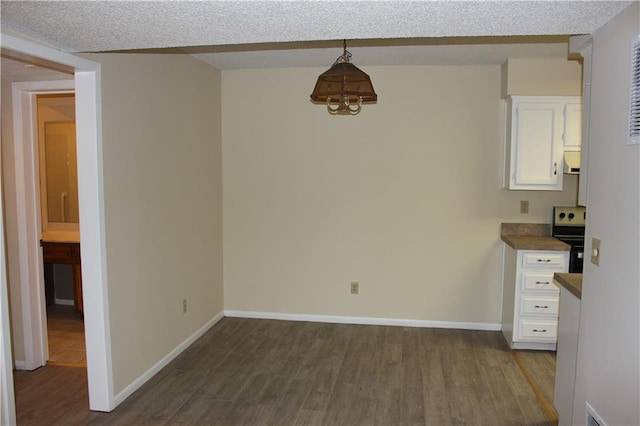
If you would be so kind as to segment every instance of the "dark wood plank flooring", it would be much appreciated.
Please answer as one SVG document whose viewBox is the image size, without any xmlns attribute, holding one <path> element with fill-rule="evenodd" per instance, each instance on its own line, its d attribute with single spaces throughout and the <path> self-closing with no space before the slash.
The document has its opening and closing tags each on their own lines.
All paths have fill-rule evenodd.
<svg viewBox="0 0 640 426">
<path fill-rule="evenodd" d="M 87 406 L 86 369 L 48 365 L 35 372 L 15 372 L 18 423 L 26 425 L 140 425 L 506 425 L 552 425 L 499 332 L 333 324 L 225 318 L 111 413 L 89 412 Z"/>
</svg>

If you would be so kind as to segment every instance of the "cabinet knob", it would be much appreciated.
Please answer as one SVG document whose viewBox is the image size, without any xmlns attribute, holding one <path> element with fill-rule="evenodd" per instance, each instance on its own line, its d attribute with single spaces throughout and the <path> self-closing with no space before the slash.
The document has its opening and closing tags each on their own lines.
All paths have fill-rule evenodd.
<svg viewBox="0 0 640 426">
<path fill-rule="evenodd" d="M 547 305 L 542 305 L 544 306 L 538 305 L 533 306 L 538 309 L 547 309 L 550 307 Z"/>
<path fill-rule="evenodd" d="M 557 162 L 554 162 L 554 176 L 557 175 Z"/>
<path fill-rule="evenodd" d="M 540 330 L 536 329 L 531 330 L 534 332 L 540 333 L 544 333 L 548 331 L 545 329 Z"/>
<path fill-rule="evenodd" d="M 537 262 L 542 263 L 547 263 L 551 262 L 551 259 L 537 259 Z"/>
<path fill-rule="evenodd" d="M 536 283 L 534 284 L 539 285 L 547 285 L 551 283 L 549 281 L 545 282 L 540 281 L 536 281 Z"/>
</svg>

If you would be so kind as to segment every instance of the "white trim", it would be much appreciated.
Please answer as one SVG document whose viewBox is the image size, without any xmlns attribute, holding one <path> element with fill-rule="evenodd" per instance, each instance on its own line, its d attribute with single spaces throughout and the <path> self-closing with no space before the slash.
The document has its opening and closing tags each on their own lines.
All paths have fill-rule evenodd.
<svg viewBox="0 0 640 426">
<path fill-rule="evenodd" d="M 20 82 L 12 83 L 12 93 L 15 189 L 16 197 L 18 253 L 22 309 L 23 335 L 25 359 L 20 364 L 22 369 L 33 370 L 46 364 L 48 357 L 48 341 L 46 329 L 46 306 L 44 295 L 42 256 L 38 241 L 41 235 L 39 175 L 36 103 L 35 95 L 41 93 L 65 93 L 75 90 L 74 80 L 65 80 Z"/>
<path fill-rule="evenodd" d="M 511 347 L 512 349 L 521 350 L 536 350 L 557 351 L 557 343 L 531 342 L 512 342 Z"/>
<path fill-rule="evenodd" d="M 141 375 L 124 389 L 115 396 L 115 403 L 118 405 L 125 400 L 143 385 L 151 378 L 172 361 L 199 338 L 204 334 L 224 317 L 224 312 L 219 312 L 203 326 L 180 344 L 149 369 Z"/>
<path fill-rule="evenodd" d="M 15 398 L 13 378 L 11 340 L 9 321 L 9 311 L 7 270 L 6 266 L 4 226 L 0 226 L 0 324 L 2 324 L 0 332 L 0 425 L 16 425 Z M 0 224 L 4 224 L 4 214 L 3 197 L 0 195 Z M 0 187 L 2 187 L 2 175 L 0 172 Z"/>
<path fill-rule="evenodd" d="M 67 66 L 75 70 L 76 115 L 77 121 L 79 200 L 80 206 L 80 226 L 85 326 L 85 338 L 87 349 L 87 371 L 90 409 L 98 411 L 110 411 L 115 408 L 114 401 L 112 359 L 110 338 L 106 267 L 105 227 L 102 147 L 101 96 L 100 64 L 35 43 L 2 33 L 0 39 L 1 48 L 18 53 L 25 57 L 31 57 Z"/>
<path fill-rule="evenodd" d="M 294 314 L 263 312 L 241 311 L 225 310 L 224 315 L 229 317 L 282 320 L 291 321 L 301 321 L 331 323 L 392 326 L 414 327 L 427 328 L 441 328 L 492 331 L 501 331 L 501 323 L 456 322 L 448 321 L 416 320 L 408 319 L 398 319 L 367 317 L 334 316 L 320 315 Z"/>
<path fill-rule="evenodd" d="M 65 65 L 78 71 L 92 71 L 96 69 L 97 63 L 86 59 L 53 49 L 44 45 L 25 40 L 2 32 L 0 39 L 0 46 L 6 49 L 32 57 L 42 59 L 49 62 Z"/>
<path fill-rule="evenodd" d="M 26 363 L 24 361 L 20 361 L 16 360 L 14 363 L 16 371 L 17 370 L 28 370 Z"/>
<path fill-rule="evenodd" d="M 86 141 L 77 145 L 78 184 L 80 209 L 80 226 L 83 293 L 83 306 L 88 369 L 89 401 L 90 409 L 97 411 L 111 411 L 116 407 L 114 398 L 112 353 L 109 316 L 104 195 L 102 145 L 102 110 L 100 69 L 98 64 L 94 71 L 75 72 L 76 96 L 77 141 Z"/>
</svg>

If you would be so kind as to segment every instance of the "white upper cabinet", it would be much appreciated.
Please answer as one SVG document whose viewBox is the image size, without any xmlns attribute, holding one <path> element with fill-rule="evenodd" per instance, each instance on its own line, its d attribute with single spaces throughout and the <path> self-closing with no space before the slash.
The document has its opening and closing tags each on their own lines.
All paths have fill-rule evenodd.
<svg viewBox="0 0 640 426">
<path fill-rule="evenodd" d="M 579 98 L 572 102 L 568 102 L 563 105 L 564 126 L 563 137 L 563 145 L 565 151 L 579 151 L 581 147 L 582 135 L 582 105 Z"/>
<path fill-rule="evenodd" d="M 581 129 L 581 120 L 580 97 L 534 96 L 512 96 L 507 100 L 506 163 L 505 181 L 507 189 L 518 190 L 562 190 L 563 158 L 565 150 L 579 150 Z"/>
</svg>

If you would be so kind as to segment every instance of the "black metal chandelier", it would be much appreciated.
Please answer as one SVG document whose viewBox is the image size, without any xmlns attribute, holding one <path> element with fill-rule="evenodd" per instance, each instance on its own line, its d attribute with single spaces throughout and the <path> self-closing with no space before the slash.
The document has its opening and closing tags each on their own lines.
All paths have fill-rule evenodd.
<svg viewBox="0 0 640 426">
<path fill-rule="evenodd" d="M 326 103 L 328 112 L 333 115 L 357 115 L 361 110 L 362 103 L 374 103 L 378 100 L 369 76 L 354 65 L 350 61 L 352 54 L 346 50 L 346 39 L 343 42 L 344 53 L 334 63 L 331 68 L 319 76 L 314 89 L 310 97 L 312 102 L 317 103 Z M 332 108 L 332 104 L 337 106 Z"/>
</svg>

